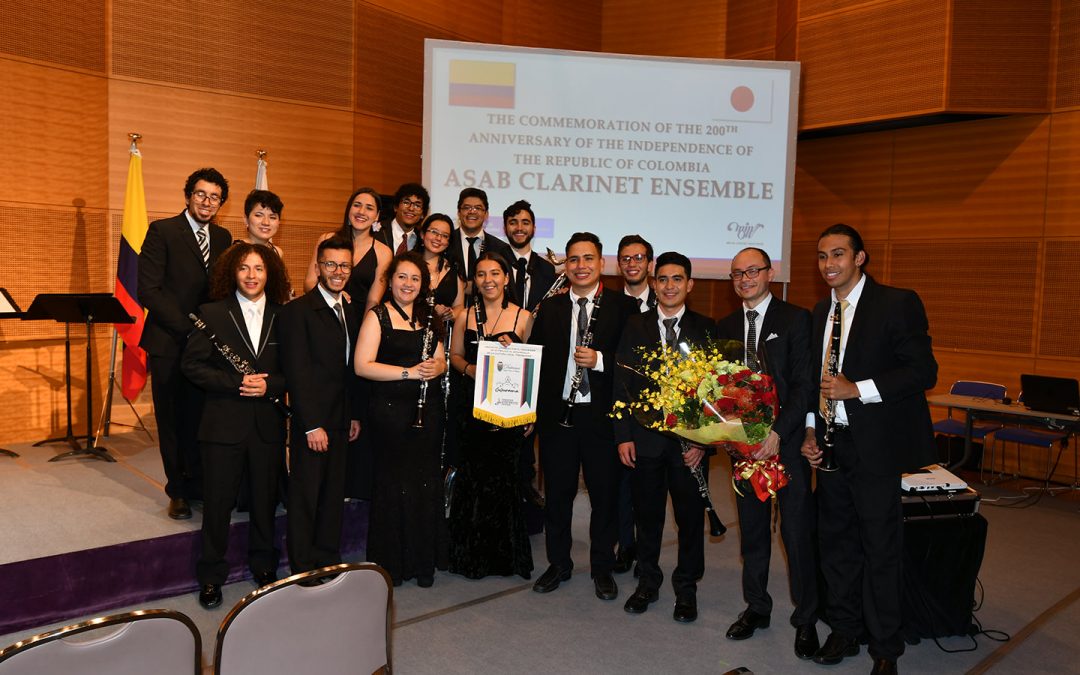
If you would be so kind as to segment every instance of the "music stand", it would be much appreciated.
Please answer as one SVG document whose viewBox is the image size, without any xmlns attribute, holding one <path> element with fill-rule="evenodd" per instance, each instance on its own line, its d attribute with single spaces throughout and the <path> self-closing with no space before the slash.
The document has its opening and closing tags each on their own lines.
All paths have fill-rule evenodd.
<svg viewBox="0 0 1080 675">
<path fill-rule="evenodd" d="M 128 315 L 118 300 L 111 293 L 90 293 L 56 294 L 44 293 L 37 296 L 23 316 L 23 320 L 53 320 L 65 323 L 65 374 L 67 413 L 67 430 L 65 436 L 46 439 L 33 444 L 35 447 L 54 442 L 67 442 L 73 450 L 50 458 L 50 462 L 70 457 L 88 456 L 110 462 L 116 461 L 105 448 L 97 445 L 92 429 L 93 420 L 92 403 L 92 324 L 97 323 L 133 323 L 134 319 Z M 75 437 L 72 424 L 70 327 L 72 323 L 85 323 L 87 332 L 86 363 L 87 435 Z M 84 439 L 88 442 L 84 448 L 78 439 Z"/>
<path fill-rule="evenodd" d="M 23 314 L 17 304 L 5 288 L 0 287 L 0 318 L 21 318 Z M 5 448 L 0 448 L 0 455 L 16 458 L 18 454 Z"/>
</svg>

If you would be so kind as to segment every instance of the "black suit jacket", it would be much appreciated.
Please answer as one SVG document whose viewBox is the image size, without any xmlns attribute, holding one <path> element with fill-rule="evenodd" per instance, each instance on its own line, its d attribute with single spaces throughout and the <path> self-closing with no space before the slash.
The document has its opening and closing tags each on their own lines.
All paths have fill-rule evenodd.
<svg viewBox="0 0 1080 675">
<path fill-rule="evenodd" d="M 139 257 L 138 282 L 138 297 L 148 313 L 139 345 L 152 355 L 180 356 L 186 338 L 194 328 L 188 314 L 196 312 L 200 304 L 208 301 L 208 272 L 189 222 L 183 212 L 176 216 L 150 223 Z M 231 244 L 232 238 L 227 229 L 211 223 L 209 227 L 210 249 L 209 265 L 211 269 L 217 259 Z"/>
<path fill-rule="evenodd" d="M 539 255 L 535 251 L 531 251 L 527 261 L 526 270 L 530 280 L 527 299 L 523 302 L 517 302 L 525 309 L 531 312 L 537 305 L 550 288 L 558 275 L 553 264 Z M 516 288 L 517 276 L 516 262 L 517 258 L 512 252 L 508 261 L 511 266 L 511 271 L 514 276 L 514 284 L 511 284 L 511 288 Z"/>
<path fill-rule="evenodd" d="M 651 286 L 649 286 L 645 302 L 648 309 L 655 309 L 657 306 L 657 299 L 655 289 Z M 633 300 L 637 307 L 637 297 L 628 296 Z M 639 313 L 643 313 L 640 307 L 638 307 Z M 625 293 L 625 286 L 624 288 L 624 295 Z"/>
<path fill-rule="evenodd" d="M 459 275 L 464 281 L 470 281 L 469 274 L 473 271 L 467 269 L 467 258 L 463 258 L 462 245 L 463 234 L 460 228 L 456 228 L 451 235 L 447 255 L 450 260 L 454 262 Z M 483 231 L 483 250 L 498 253 L 503 256 L 508 265 L 512 266 L 515 259 L 510 245 L 501 239 L 485 231 Z"/>
<path fill-rule="evenodd" d="M 544 345 L 540 378 L 538 408 L 538 424 L 541 429 L 557 424 L 561 419 L 564 408 L 562 395 L 571 346 L 570 337 L 572 314 L 570 292 L 551 297 L 541 303 L 530 337 L 529 343 Z M 593 326 L 594 339 L 591 347 L 602 354 L 604 372 L 587 369 L 591 400 L 590 413 L 599 419 L 605 419 L 611 410 L 614 374 L 617 366 L 615 354 L 626 320 L 636 312 L 636 304 L 619 291 L 604 288 Z"/>
<path fill-rule="evenodd" d="M 393 241 L 393 231 L 394 219 L 391 220 L 381 225 L 380 229 L 372 234 L 377 241 L 381 241 L 390 249 L 393 255 L 396 251 Z M 419 224 L 412 232 L 419 237 Z"/>
<path fill-rule="evenodd" d="M 876 474 L 898 474 L 932 463 L 935 459 L 932 423 L 925 394 L 926 390 L 936 385 L 937 364 L 933 354 L 924 305 L 914 291 L 881 285 L 867 276 L 847 340 L 841 372 L 851 382 L 873 379 L 882 399 L 881 403 L 862 404 L 857 398 L 844 401 L 851 433 L 866 468 Z M 831 300 L 827 297 L 814 308 L 811 348 L 814 389 L 811 393 L 812 407 L 817 408 L 825 328 L 829 319 Z M 825 425 L 819 414 L 816 425 L 819 446 Z"/>
<path fill-rule="evenodd" d="M 811 316 L 809 311 L 783 301 L 774 296 L 770 301 L 765 317 L 757 327 L 758 347 L 767 373 L 773 378 L 781 410 L 773 427 L 781 440 L 781 453 L 785 462 L 800 460 L 800 448 L 805 435 L 806 412 L 813 408 L 809 397 L 816 387 L 811 377 L 811 355 L 810 350 Z M 744 310 L 740 308 L 718 322 L 718 336 L 722 339 L 744 341 Z"/>
<path fill-rule="evenodd" d="M 188 341 L 181 362 L 182 370 L 189 380 L 206 392 L 206 400 L 198 435 L 200 441 L 228 444 L 238 443 L 255 433 L 264 441 L 284 443 L 284 414 L 270 401 L 270 397 L 284 398 L 286 387 L 285 378 L 281 368 L 277 329 L 278 315 L 283 307 L 269 301 L 265 302 L 260 339 L 258 345 L 252 344 L 237 297 L 233 294 L 223 300 L 202 305 L 199 310 L 200 317 L 218 340 L 247 362 L 259 373 L 266 373 L 267 393 L 262 397 L 241 397 L 238 391 L 244 377 L 212 344 L 204 332 L 196 330 Z"/>
<path fill-rule="evenodd" d="M 282 364 L 287 383 L 293 416 L 291 421 L 293 433 L 301 435 L 320 426 L 329 434 L 347 432 L 350 420 L 359 420 L 363 402 L 360 395 L 359 380 L 354 372 L 352 363 L 360 322 L 361 300 L 344 304 L 344 311 L 348 328 L 350 349 L 347 360 L 345 338 L 336 315 L 316 287 L 303 296 L 287 304 L 281 313 L 279 333 L 282 350 Z"/>
<path fill-rule="evenodd" d="M 640 350 L 659 348 L 661 344 L 661 335 L 658 323 L 658 310 L 654 308 L 643 313 L 637 312 L 635 300 L 624 295 L 634 307 L 635 313 L 630 316 L 624 329 L 617 351 L 616 360 L 618 364 L 614 374 L 615 391 L 614 399 L 628 403 L 635 400 L 648 383 L 643 377 L 625 366 L 640 371 L 643 365 Z M 624 412 L 622 419 L 614 420 L 615 438 L 617 443 L 634 442 L 636 454 L 648 457 L 660 457 L 668 448 L 679 449 L 678 441 L 641 425 L 632 415 Z M 679 339 L 695 346 L 702 346 L 715 337 L 715 324 L 711 318 L 687 309 L 679 323 Z"/>
</svg>

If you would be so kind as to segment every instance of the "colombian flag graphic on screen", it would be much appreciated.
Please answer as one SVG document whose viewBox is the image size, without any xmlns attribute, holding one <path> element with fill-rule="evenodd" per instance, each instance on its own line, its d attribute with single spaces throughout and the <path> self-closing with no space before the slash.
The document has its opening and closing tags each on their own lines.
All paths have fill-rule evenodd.
<svg viewBox="0 0 1080 675">
<path fill-rule="evenodd" d="M 515 88 L 516 64 L 507 62 L 499 62 L 464 60 L 450 60 L 449 95 L 449 104 L 453 106 L 500 108 L 513 109 L 515 104 Z"/>
</svg>

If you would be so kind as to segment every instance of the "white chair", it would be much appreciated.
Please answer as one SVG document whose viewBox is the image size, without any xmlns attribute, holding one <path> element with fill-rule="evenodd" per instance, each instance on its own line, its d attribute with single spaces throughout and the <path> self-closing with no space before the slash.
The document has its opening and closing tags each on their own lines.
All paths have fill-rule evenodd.
<svg viewBox="0 0 1080 675">
<path fill-rule="evenodd" d="M 371 562 L 336 565 L 292 576 L 255 591 L 241 600 L 224 619 L 218 633 L 214 669 L 217 675 L 319 673 L 323 675 L 391 672 L 390 635 L 391 579 L 381 567 Z"/>
<path fill-rule="evenodd" d="M 113 675 L 201 675 L 201 637 L 193 621 L 183 613 L 162 609 L 149 609 L 97 618 L 43 633 L 16 643 L 0 651 L 0 675 L 99 675 L 106 673 Z"/>
</svg>

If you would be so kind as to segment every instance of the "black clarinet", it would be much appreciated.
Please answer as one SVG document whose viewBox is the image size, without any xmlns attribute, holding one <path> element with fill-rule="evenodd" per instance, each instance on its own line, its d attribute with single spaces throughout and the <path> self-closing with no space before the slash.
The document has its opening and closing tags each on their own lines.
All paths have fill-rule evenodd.
<svg viewBox="0 0 1080 675">
<path fill-rule="evenodd" d="M 702 463 L 708 461 L 708 457 L 702 457 L 701 461 L 693 468 L 688 467 L 697 484 L 699 493 L 704 504 L 709 523 L 710 535 L 716 537 L 724 535 L 728 529 L 723 524 L 714 509 L 711 497 L 711 493 L 703 472 Z M 680 439 L 682 453 L 684 457 L 690 449 L 690 445 L 686 440 Z"/>
<path fill-rule="evenodd" d="M 823 434 L 822 453 L 822 461 L 818 467 L 820 471 L 832 472 L 837 470 L 834 453 L 836 429 L 836 401 L 828 398 L 825 402 L 824 418 L 827 425 Z M 839 371 L 839 349 L 842 333 L 842 325 L 840 313 L 840 305 L 838 301 L 832 316 L 832 330 L 828 357 L 826 364 L 827 373 L 831 376 L 836 376 Z"/>
<path fill-rule="evenodd" d="M 258 372 L 249 362 L 238 355 L 227 345 L 221 342 L 203 321 L 193 313 L 189 313 L 189 317 L 192 321 L 196 329 L 204 333 L 210 342 L 217 350 L 234 368 L 237 372 L 243 375 L 254 375 Z M 292 411 L 279 397 L 273 396 L 265 397 L 274 404 L 288 418 L 292 416 Z"/>
<path fill-rule="evenodd" d="M 578 364 L 571 381 L 571 387 L 568 398 L 564 403 L 565 405 L 563 416 L 559 424 L 564 427 L 573 428 L 573 409 L 583 378 L 587 376 L 586 369 Z M 602 286 L 600 286 L 594 299 L 592 312 L 585 333 L 581 337 L 578 346 L 591 348 L 594 336 L 593 329 L 599 312 L 602 293 Z"/>
<path fill-rule="evenodd" d="M 430 358 L 434 332 L 432 329 L 432 323 L 434 315 L 434 296 L 433 292 L 429 292 L 426 301 L 429 309 L 429 313 L 424 330 L 422 347 L 420 361 L 422 363 Z M 429 381 L 425 379 L 420 383 L 420 392 L 417 404 L 417 416 L 412 426 L 415 428 L 423 428 L 423 412 L 426 400 Z"/>
</svg>

